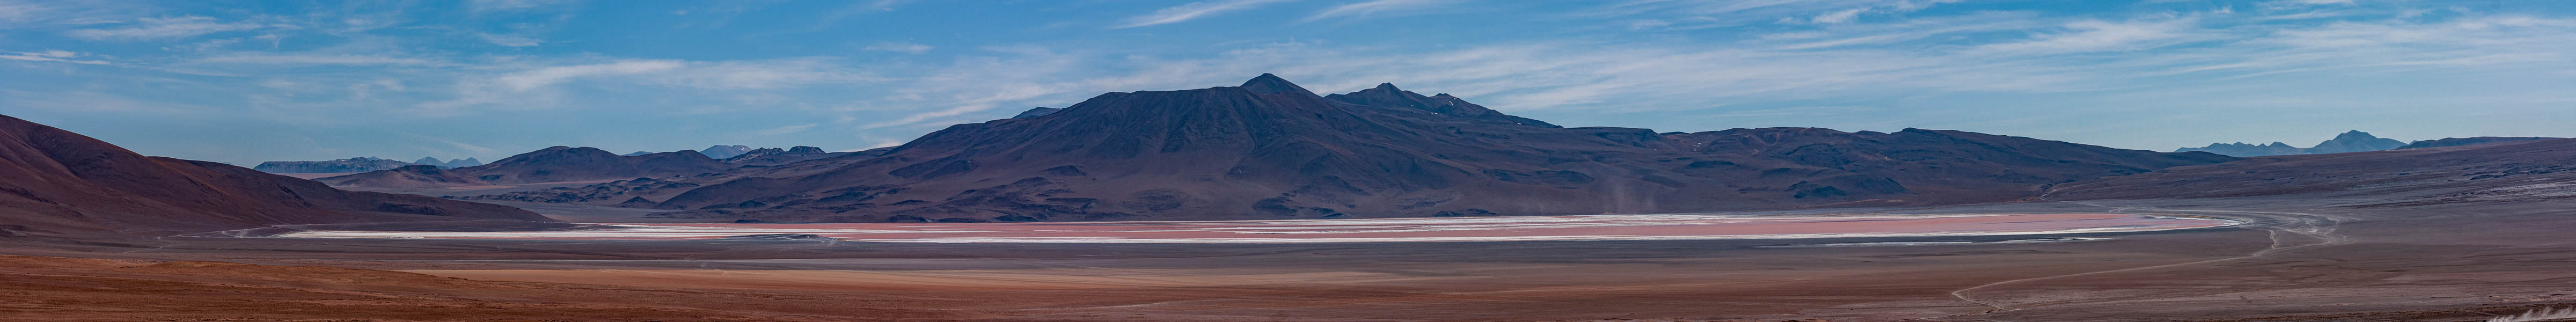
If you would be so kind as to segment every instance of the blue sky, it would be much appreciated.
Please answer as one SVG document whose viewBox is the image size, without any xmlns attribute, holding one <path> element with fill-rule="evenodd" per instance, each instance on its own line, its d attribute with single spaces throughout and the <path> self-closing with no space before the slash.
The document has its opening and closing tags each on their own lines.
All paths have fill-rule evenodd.
<svg viewBox="0 0 2576 322">
<path fill-rule="evenodd" d="M 1499 110 L 1569 126 L 1622 126 L 1675 132 L 1782 126 L 1888 131 L 1909 127 L 1954 129 L 2158 151 L 2217 142 L 2286 142 L 2304 146 L 2354 128 L 2401 140 L 2475 136 L 2576 136 L 2576 10 L 2576 1 L 2457 1 L 2294 0 L 2206 1 L 1747 0 L 1719 1 L 1235 0 L 1175 1 L 556 1 L 532 0 L 373 2 L 235 1 L 104 2 L 0 0 L 0 112 L 88 134 L 146 154 L 237 163 L 374 156 L 408 160 L 424 156 L 498 158 L 551 145 L 592 146 L 620 152 L 692 149 L 718 144 L 807 145 L 845 151 L 897 144 L 948 125 L 1002 118 L 1033 106 L 1063 107 L 1103 92 L 1230 86 L 1262 72 L 1276 73 L 1320 92 L 1349 92 L 1387 81 L 1416 92 L 1454 94 Z"/>
</svg>

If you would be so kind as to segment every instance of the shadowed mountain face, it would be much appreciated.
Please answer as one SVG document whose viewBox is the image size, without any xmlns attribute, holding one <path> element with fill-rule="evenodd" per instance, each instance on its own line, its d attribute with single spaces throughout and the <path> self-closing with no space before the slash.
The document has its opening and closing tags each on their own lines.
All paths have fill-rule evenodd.
<svg viewBox="0 0 2576 322">
<path fill-rule="evenodd" d="M 2390 205 L 2509 201 L 2570 197 L 2568 182 L 2576 182 L 2576 166 L 2565 161 L 2576 158 L 2576 139 L 2545 139 L 2501 143 L 2334 154 L 2257 157 L 2224 164 L 2170 168 L 2146 174 L 2117 177 L 2061 185 L 2049 194 L 2050 198 L 2063 200 L 2092 199 L 2197 198 L 2296 195 L 2320 198 L 2364 195 L 2376 200 L 2401 200 Z"/>
<path fill-rule="evenodd" d="M 365 172 L 391 169 L 416 164 L 404 162 L 370 157 L 359 157 L 355 158 L 325 161 L 270 161 L 261 163 L 252 169 L 272 173 L 346 173 Z"/>
<path fill-rule="evenodd" d="M 1633 128 L 1564 128 L 1506 115 L 1446 96 L 1423 97 L 1386 86 L 1328 99 L 1266 73 L 1240 86 L 1175 91 L 1107 93 L 1048 115 L 952 126 L 877 156 L 851 157 L 831 168 L 772 176 L 740 176 L 694 188 L 661 201 L 597 198 L 688 211 L 680 217 L 757 219 L 778 222 L 985 221 L 1310 218 L 1641 213 L 1847 205 L 1891 206 L 2003 201 L 2034 195 L 2042 185 L 2235 159 L 2207 153 L 2160 153 L 1953 131 L 1847 132 L 1807 128 L 1742 129 L 1694 133 L 1661 133 Z"/>
<path fill-rule="evenodd" d="M 2387 150 L 2407 146 L 2406 142 L 2391 139 L 2379 138 L 2367 133 L 2355 130 L 2343 133 L 2332 139 L 2321 142 L 2315 146 L 2307 148 L 2299 148 L 2278 142 L 2262 145 L 2240 143 L 2214 143 L 2208 146 L 2199 148 L 2181 148 L 2174 152 L 2187 152 L 2200 151 L 2240 157 L 2358 152 Z"/>
<path fill-rule="evenodd" d="M 544 217 L 514 208 L 410 195 L 341 191 L 312 181 L 264 173 L 221 163 L 142 156 L 96 139 L 7 116 L 0 116 L 0 176 L 8 179 L 0 181 L 0 235 L 77 233 L 81 232 L 174 233 L 252 228 L 284 224 L 360 223 L 423 221 L 455 221 L 496 219 L 522 221 L 550 221 Z"/>
<path fill-rule="evenodd" d="M 734 167 L 694 151 L 663 152 L 634 156 L 622 156 L 594 148 L 557 146 L 505 158 L 485 165 L 451 169 L 440 169 L 433 167 L 407 167 L 390 170 L 316 179 L 334 186 L 368 188 L 413 188 L 629 179 L 643 177 L 661 177 L 719 172 Z"/>
</svg>

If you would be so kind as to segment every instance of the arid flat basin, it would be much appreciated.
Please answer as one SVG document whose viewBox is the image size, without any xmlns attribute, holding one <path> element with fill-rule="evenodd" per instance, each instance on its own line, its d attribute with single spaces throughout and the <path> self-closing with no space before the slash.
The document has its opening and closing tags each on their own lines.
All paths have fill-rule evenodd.
<svg viewBox="0 0 2576 322">
<path fill-rule="evenodd" d="M 1257 243 L 1623 240 L 1768 239 L 1799 238 L 1979 236 L 2151 231 L 2229 226 L 2239 222 L 2207 218 L 2105 213 L 2023 213 L 2019 214 L 1856 214 L 1755 216 L 1684 214 L 1309 220 L 1000 223 L 666 224 L 606 224 L 615 228 L 562 231 L 441 232 L 327 230 L 290 233 L 279 237 L 323 238 L 584 239 L 619 240 L 652 239 L 704 239 L 751 235 L 804 234 L 854 241 L 940 243 L 1008 242 L 1013 243 Z"/>
</svg>

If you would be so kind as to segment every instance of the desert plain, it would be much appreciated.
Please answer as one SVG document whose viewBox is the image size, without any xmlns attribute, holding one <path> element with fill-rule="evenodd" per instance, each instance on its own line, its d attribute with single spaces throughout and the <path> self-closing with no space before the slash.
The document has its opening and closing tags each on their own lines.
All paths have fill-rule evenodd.
<svg viewBox="0 0 2576 322">
<path fill-rule="evenodd" d="M 876 242 L 784 234 L 734 238 L 616 239 L 173 237 L 142 241 L 16 240 L 7 249 L 12 255 L 98 258 L 72 261 L 11 257 L 0 276 L 9 293 L 0 310 L 17 321 L 332 320 L 408 321 L 635 320 L 672 321 L 1628 321 L 2474 321 L 2576 303 L 2576 245 L 2555 241 L 2569 228 L 2551 218 L 2569 203 L 2551 201 L 2406 207 L 2359 207 L 2319 198 L 2217 198 L 2213 199 L 2050 201 L 1907 209 L 1866 209 L 1881 214 L 2107 213 L 2216 218 L 2238 223 L 2167 230 L 1981 235 L 1702 239 L 1268 243 Z M 1728 214 L 1732 216 L 1812 216 L 1855 209 Z"/>
</svg>

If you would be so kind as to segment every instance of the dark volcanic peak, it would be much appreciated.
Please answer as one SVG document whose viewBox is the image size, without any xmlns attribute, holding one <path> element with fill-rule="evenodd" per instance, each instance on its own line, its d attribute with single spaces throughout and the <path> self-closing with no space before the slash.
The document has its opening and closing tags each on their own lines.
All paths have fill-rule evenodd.
<svg viewBox="0 0 2576 322">
<path fill-rule="evenodd" d="M 2559 139 L 2563 138 L 2539 137 L 2471 137 L 2467 138 L 2448 138 L 2433 140 L 2416 141 L 2397 149 L 2410 149 L 2440 147 L 2474 145 L 2495 143 Z"/>
<path fill-rule="evenodd" d="M 2390 139 L 2380 138 L 2364 132 L 2355 130 L 2343 133 L 2332 139 L 2321 143 L 2308 149 L 2309 154 L 2318 154 L 2374 151 L 2394 149 L 2406 145 L 2406 142 Z"/>
<path fill-rule="evenodd" d="M 1236 87 L 1105 93 L 1045 117 L 1008 119 L 952 126 L 879 155 L 844 156 L 832 168 L 778 175 L 726 175 L 653 204 L 657 208 L 690 210 L 672 216 L 713 220 L 760 220 L 770 222 L 865 221 L 1009 221 L 1301 218 L 1638 213 L 1787 208 L 1827 205 L 1894 206 L 2004 201 L 2030 197 L 2044 185 L 2236 159 L 2207 153 L 2161 153 L 1955 131 L 1909 129 L 1892 133 L 1804 128 L 1743 129 L 1667 135 L 1647 129 L 1601 127 L 1559 128 L 1467 117 L 1469 104 L 1452 104 L 1445 110 L 1375 103 L 1387 96 L 1422 103 L 1459 102 L 1455 97 L 1423 97 L 1392 89 L 1341 96 L 1363 103 L 1324 99 L 1271 74 Z M 584 198 L 637 203 L 637 198 Z"/>
<path fill-rule="evenodd" d="M 219 163 L 143 156 L 92 138 L 0 114 L 0 179 L 0 212 L 0 235 L 73 233 L 105 231 L 160 234 L 252 228 L 272 225 L 417 221 L 463 221 L 492 219 L 546 221 L 544 217 L 514 208 L 409 195 L 342 191 L 308 180 L 269 174 Z"/>
<path fill-rule="evenodd" d="M 2393 149 L 2406 145 L 2404 142 L 2391 139 L 2379 138 L 2367 133 L 2355 130 L 2343 133 L 2334 138 L 2308 148 L 2300 148 L 2277 142 L 2266 145 L 2257 145 L 2241 143 L 2225 144 L 2213 144 L 2200 148 L 2186 148 L 2178 149 L 2174 152 L 2187 152 L 2200 151 L 2240 157 L 2283 155 L 2317 154 L 2375 151 Z"/>
<path fill-rule="evenodd" d="M 1239 85 L 1240 88 L 1258 94 L 1298 93 L 1312 96 L 1312 92 L 1297 85 L 1272 74 L 1265 73 Z"/>
<path fill-rule="evenodd" d="M 354 158 L 325 161 L 274 161 L 264 162 L 254 167 L 255 170 L 272 173 L 349 173 L 375 171 L 390 169 L 415 164 L 398 161 L 369 157 L 356 157 Z"/>
<path fill-rule="evenodd" d="M 1559 126 L 1536 120 L 1509 115 L 1477 105 L 1444 93 L 1427 97 L 1412 92 L 1399 89 L 1391 83 L 1382 83 L 1373 88 L 1346 94 L 1336 94 L 1325 96 L 1326 99 L 1338 102 L 1373 107 L 1407 109 L 1478 120 L 1493 121 L 1525 125 L 1554 128 Z"/>
</svg>

